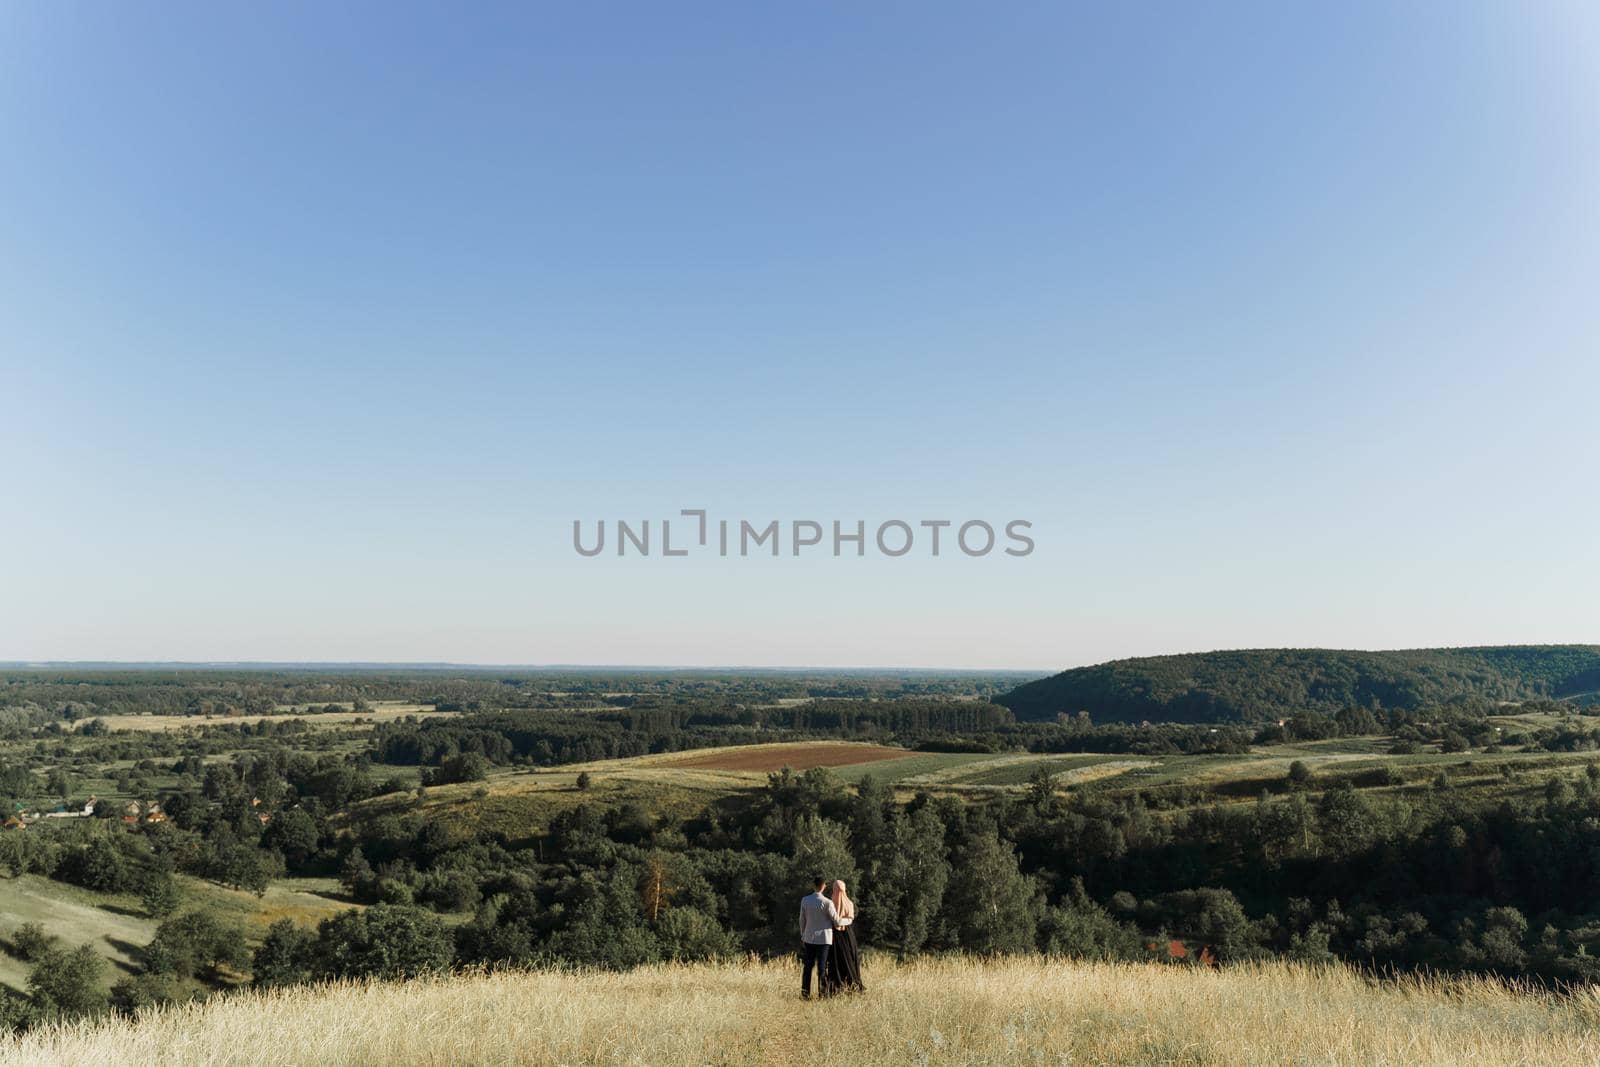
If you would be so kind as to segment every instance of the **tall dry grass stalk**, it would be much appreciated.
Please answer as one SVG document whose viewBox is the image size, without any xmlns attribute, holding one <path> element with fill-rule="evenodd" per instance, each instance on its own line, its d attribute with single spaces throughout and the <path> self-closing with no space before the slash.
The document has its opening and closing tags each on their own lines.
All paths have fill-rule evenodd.
<svg viewBox="0 0 1600 1067">
<path fill-rule="evenodd" d="M 499 974 L 391 984 L 305 988 L 232 997 L 148 1014 L 134 1021 L 62 1026 L 0 1042 L 0 1065 L 260 1067 L 288 1065 L 757 1064 L 912 1064 L 1321 1065 L 1484 1067 L 1600 1064 L 1600 1000 L 1591 994 L 1541 995 L 1482 980 L 1373 982 L 1350 971 L 1275 964 L 1212 971 L 1154 965 L 1079 964 L 1028 959 L 989 962 L 949 959 L 898 966 L 869 960 L 866 996 L 805 1004 L 797 999 L 798 968 L 771 964 L 647 968 L 624 974 Z"/>
</svg>

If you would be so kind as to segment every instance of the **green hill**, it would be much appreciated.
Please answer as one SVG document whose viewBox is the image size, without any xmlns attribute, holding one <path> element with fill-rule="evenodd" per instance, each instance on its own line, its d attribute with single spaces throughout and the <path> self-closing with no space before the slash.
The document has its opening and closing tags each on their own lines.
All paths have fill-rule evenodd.
<svg viewBox="0 0 1600 1067">
<path fill-rule="evenodd" d="M 1331 714 L 1349 706 L 1412 710 L 1466 697 L 1511 701 L 1574 697 L 1600 690 L 1600 645 L 1559 645 L 1375 651 L 1308 649 L 1269 649 L 1208 652 L 1121 660 L 1070 670 L 1020 687 L 995 699 L 1025 721 L 1047 721 L 1062 712 L 1088 711 L 1095 721 L 1258 722 L 1300 712 Z"/>
</svg>

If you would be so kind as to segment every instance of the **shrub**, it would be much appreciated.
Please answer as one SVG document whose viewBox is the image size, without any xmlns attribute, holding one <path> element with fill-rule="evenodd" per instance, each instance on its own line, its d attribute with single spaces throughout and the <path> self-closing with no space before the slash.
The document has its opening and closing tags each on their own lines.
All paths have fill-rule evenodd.
<svg viewBox="0 0 1600 1067">
<path fill-rule="evenodd" d="M 170 973 L 153 973 L 147 972 L 122 978 L 111 988 L 110 1003 L 119 1013 L 132 1014 L 142 1009 L 200 999 L 203 994 L 201 988 Z"/>
<path fill-rule="evenodd" d="M 15 954 L 24 961 L 35 961 L 41 958 L 46 952 L 50 951 L 57 940 L 56 936 L 48 933 L 40 923 L 28 922 L 21 925 L 13 935 L 11 942 Z"/>
<path fill-rule="evenodd" d="M 685 907 L 670 907 L 662 913 L 656 932 L 663 956 L 675 962 L 688 962 L 716 959 L 731 955 L 738 950 L 738 942 L 728 931 L 724 930 L 714 917 L 698 909 Z"/>
</svg>

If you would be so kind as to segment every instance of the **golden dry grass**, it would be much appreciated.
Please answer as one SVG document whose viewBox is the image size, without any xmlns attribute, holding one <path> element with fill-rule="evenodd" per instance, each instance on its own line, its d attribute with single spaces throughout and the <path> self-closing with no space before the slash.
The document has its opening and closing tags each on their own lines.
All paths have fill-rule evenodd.
<svg viewBox="0 0 1600 1067">
<path fill-rule="evenodd" d="M 361 712 L 350 710 L 335 712 L 291 713 L 192 716 L 188 715 L 132 714 L 111 714 L 97 717 L 108 729 L 159 732 L 218 725 L 239 724 L 255 724 L 264 720 L 281 721 L 302 721 L 313 727 L 345 726 L 358 721 L 386 722 L 409 716 L 424 718 L 455 714 L 437 711 L 430 705 L 391 701 L 376 703 L 371 709 Z"/>
<path fill-rule="evenodd" d="M 253 1067 L 271 1065 L 624 1064 L 810 1065 L 819 1063 L 1165 1065 L 1263 1067 L 1287 1064 L 1380 1067 L 1563 1067 L 1600 1062 L 1600 1008 L 1594 995 L 1541 996 L 1481 980 L 1372 982 L 1350 971 L 1277 964 L 1210 971 L 1165 966 L 1055 963 L 1034 959 L 985 964 L 967 960 L 928 960 L 901 967 L 869 960 L 865 997 L 806 1004 L 795 998 L 797 968 L 775 964 L 648 968 L 624 974 L 515 974 L 243 995 L 144 1016 L 137 1021 L 66 1026 L 0 1042 L 0 1065 Z"/>
</svg>

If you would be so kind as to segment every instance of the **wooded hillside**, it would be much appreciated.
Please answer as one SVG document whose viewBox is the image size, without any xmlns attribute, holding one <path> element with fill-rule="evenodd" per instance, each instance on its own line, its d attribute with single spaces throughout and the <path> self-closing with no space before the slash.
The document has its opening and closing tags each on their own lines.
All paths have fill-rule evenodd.
<svg viewBox="0 0 1600 1067">
<path fill-rule="evenodd" d="M 1464 700 L 1515 701 L 1545 698 L 1581 698 L 1600 690 L 1600 646 L 1568 645 L 1374 651 L 1279 649 L 1224 651 L 1127 659 L 1071 670 L 1023 686 L 995 699 L 1025 721 L 1051 720 L 1059 713 L 1089 712 L 1095 721 L 1258 722 L 1302 712 L 1333 714 L 1346 707 L 1409 710 Z"/>
</svg>

